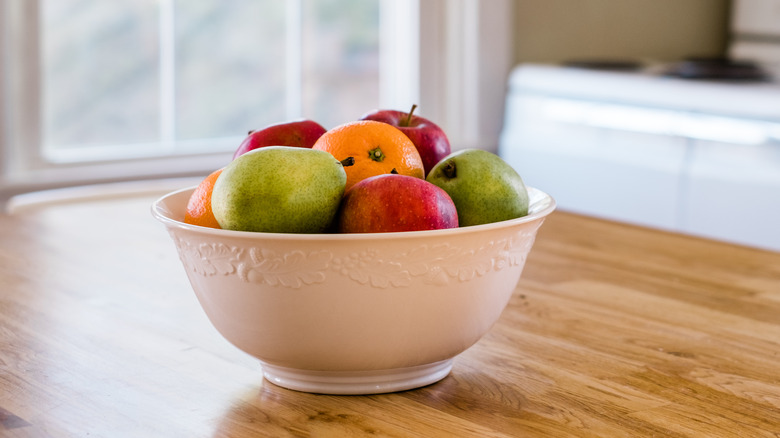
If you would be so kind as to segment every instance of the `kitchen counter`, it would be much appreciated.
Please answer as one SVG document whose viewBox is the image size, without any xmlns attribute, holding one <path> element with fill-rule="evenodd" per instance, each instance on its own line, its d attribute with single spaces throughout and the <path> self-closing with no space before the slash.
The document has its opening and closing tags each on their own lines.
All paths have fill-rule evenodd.
<svg viewBox="0 0 780 438">
<path fill-rule="evenodd" d="M 219 336 L 198 305 L 169 236 L 148 210 L 155 197 L 144 196 L 32 206 L 0 217 L 0 437 L 302 437 L 306 436 L 543 437 L 780 437 L 780 254 L 557 211 L 543 224 L 516 291 L 501 318 L 485 338 L 456 358 L 451 374 L 438 383 L 412 391 L 370 396 L 331 396 L 302 393 L 280 388 L 264 380 L 258 363 Z"/>
</svg>

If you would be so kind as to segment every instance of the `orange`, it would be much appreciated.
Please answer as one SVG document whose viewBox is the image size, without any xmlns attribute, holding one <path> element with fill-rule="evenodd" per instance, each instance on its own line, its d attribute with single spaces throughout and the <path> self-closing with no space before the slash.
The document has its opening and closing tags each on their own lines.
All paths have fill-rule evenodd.
<svg viewBox="0 0 780 438">
<path fill-rule="evenodd" d="M 213 214 L 211 205 L 211 201 L 214 184 L 223 169 L 219 169 L 206 177 L 196 188 L 191 195 L 186 208 L 184 222 L 188 224 L 220 229 L 220 227 Z"/>
<path fill-rule="evenodd" d="M 354 164 L 344 166 L 347 177 L 345 190 L 349 190 L 353 185 L 362 180 L 375 175 L 395 173 L 424 179 L 424 168 L 422 160 L 414 144 L 405 134 L 395 127 L 386 123 L 374 121 L 353 121 L 336 127 L 328 131 L 317 140 L 312 148 L 329 152 L 337 159 L 343 162 L 351 156 L 354 160 Z"/>
</svg>

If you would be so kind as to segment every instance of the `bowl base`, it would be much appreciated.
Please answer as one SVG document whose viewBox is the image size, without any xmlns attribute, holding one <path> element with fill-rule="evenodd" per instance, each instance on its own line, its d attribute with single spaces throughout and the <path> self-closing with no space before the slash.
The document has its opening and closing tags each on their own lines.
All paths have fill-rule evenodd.
<svg viewBox="0 0 780 438">
<path fill-rule="evenodd" d="M 324 371 L 293 369 L 262 363 L 264 377 L 273 384 L 292 390 L 313 393 L 339 395 L 357 395 L 376 394 L 408 390 L 432 384 L 446 377 L 451 371 L 454 358 L 429 364 L 410 367 L 384 370 L 360 371 Z"/>
</svg>

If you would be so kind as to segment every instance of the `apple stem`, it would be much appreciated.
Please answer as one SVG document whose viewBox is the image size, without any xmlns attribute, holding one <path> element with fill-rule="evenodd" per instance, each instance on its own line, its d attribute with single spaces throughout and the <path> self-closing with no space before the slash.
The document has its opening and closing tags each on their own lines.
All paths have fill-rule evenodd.
<svg viewBox="0 0 780 438">
<path fill-rule="evenodd" d="M 343 160 L 339 161 L 342 166 L 344 167 L 348 167 L 354 165 L 355 162 L 354 157 L 350 157 L 352 156 L 348 157 Z"/>
<path fill-rule="evenodd" d="M 247 135 L 250 135 L 254 133 L 255 132 L 257 131 L 255 130 L 249 130 Z"/>
<path fill-rule="evenodd" d="M 392 168 L 391 172 L 389 173 L 392 174 L 398 174 L 397 170 L 395 169 L 397 168 Z"/>
<path fill-rule="evenodd" d="M 456 165 L 454 161 L 449 161 L 443 166 L 442 171 L 446 177 L 450 179 L 455 178 L 457 173 L 456 169 Z"/>
<path fill-rule="evenodd" d="M 413 113 L 415 110 L 417 106 L 417 104 L 413 104 L 407 118 L 404 126 L 410 126 Z"/>
</svg>

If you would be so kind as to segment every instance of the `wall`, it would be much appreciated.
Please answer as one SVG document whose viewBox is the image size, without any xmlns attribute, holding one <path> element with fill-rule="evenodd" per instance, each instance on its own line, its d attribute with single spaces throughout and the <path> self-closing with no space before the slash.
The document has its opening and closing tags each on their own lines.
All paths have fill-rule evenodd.
<svg viewBox="0 0 780 438">
<path fill-rule="evenodd" d="M 728 36 L 728 15 L 730 11 L 730 0 L 515 0 L 514 58 L 516 63 L 529 62 L 557 62 L 574 59 L 592 58 L 605 59 L 624 59 L 646 61 L 672 61 L 688 56 L 720 56 L 725 52 Z"/>
</svg>

